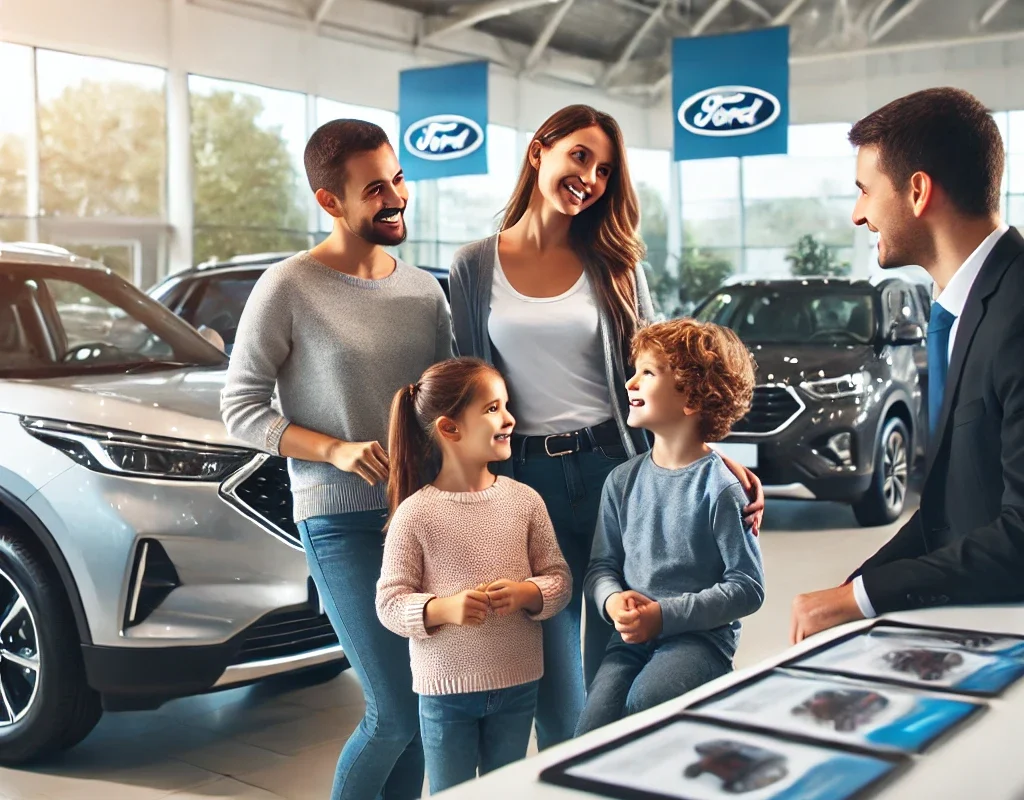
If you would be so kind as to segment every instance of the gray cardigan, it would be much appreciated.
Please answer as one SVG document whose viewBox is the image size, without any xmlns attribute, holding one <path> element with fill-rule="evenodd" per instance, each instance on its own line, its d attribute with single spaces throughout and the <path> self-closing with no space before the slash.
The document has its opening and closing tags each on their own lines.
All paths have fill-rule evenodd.
<svg viewBox="0 0 1024 800">
<path fill-rule="evenodd" d="M 460 355 L 478 357 L 500 368 L 492 350 L 488 329 L 498 234 L 462 247 L 455 254 L 450 272 L 450 293 L 452 318 L 457 348 Z M 627 428 L 628 398 L 625 388 L 627 356 L 614 333 L 614 325 L 606 310 L 600 308 L 599 319 L 607 381 L 614 415 L 627 455 L 633 456 L 650 449 L 643 431 Z M 643 267 L 638 264 L 635 273 L 639 318 L 643 321 L 653 321 L 654 310 Z M 585 264 L 588 273 L 594 265 Z"/>
</svg>

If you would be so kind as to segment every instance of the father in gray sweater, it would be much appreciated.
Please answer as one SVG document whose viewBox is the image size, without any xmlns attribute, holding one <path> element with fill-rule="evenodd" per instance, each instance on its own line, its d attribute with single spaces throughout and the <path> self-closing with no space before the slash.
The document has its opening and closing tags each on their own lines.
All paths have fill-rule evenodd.
<svg viewBox="0 0 1024 800">
<path fill-rule="evenodd" d="M 307 144 L 304 157 L 308 181 L 320 206 L 335 220 L 327 240 L 268 269 L 255 286 L 241 317 L 222 398 L 222 414 L 231 434 L 256 448 L 288 458 L 294 510 L 311 573 L 327 613 L 365 693 L 366 717 L 348 740 L 338 764 L 331 800 L 362 800 L 383 795 L 401 800 L 419 797 L 423 781 L 423 754 L 419 734 L 417 697 L 413 692 L 407 641 L 382 627 L 373 605 L 381 566 L 386 503 L 388 410 L 395 391 L 417 381 L 426 367 L 453 355 L 449 307 L 435 278 L 390 256 L 383 247 L 399 245 L 406 237 L 404 214 L 409 195 L 397 158 L 382 128 L 360 120 L 335 120 L 318 129 Z M 281 412 L 270 404 L 276 385 Z"/>
</svg>

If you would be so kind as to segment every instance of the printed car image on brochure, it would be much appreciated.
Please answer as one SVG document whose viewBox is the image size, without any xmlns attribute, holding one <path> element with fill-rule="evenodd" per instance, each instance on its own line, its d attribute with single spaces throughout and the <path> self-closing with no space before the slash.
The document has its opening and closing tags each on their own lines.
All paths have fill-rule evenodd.
<svg viewBox="0 0 1024 800">
<path fill-rule="evenodd" d="M 997 646 L 1001 650 L 974 649 L 964 646 L 964 638 L 957 643 L 938 637 L 928 629 L 910 629 L 880 625 L 832 644 L 825 649 L 812 653 L 786 665 L 793 668 L 890 681 L 934 689 L 987 696 L 997 695 L 1024 675 L 1024 656 L 1003 637 L 993 638 L 986 648 Z"/>
<path fill-rule="evenodd" d="M 868 747 L 891 748 L 910 753 L 921 751 L 937 738 L 984 707 L 981 703 L 933 695 L 917 690 L 808 673 L 775 671 L 719 696 L 708 699 L 690 710 L 760 727 L 775 728 L 824 739 Z"/>
<path fill-rule="evenodd" d="M 542 780 L 613 797 L 654 797 L 681 800 L 709 800 L 740 796 L 752 800 L 782 800 L 792 798 L 807 800 L 846 800 L 889 776 L 903 764 L 902 756 L 865 753 L 783 734 L 771 736 L 722 723 L 683 715 L 671 719 L 543 771 Z"/>
</svg>

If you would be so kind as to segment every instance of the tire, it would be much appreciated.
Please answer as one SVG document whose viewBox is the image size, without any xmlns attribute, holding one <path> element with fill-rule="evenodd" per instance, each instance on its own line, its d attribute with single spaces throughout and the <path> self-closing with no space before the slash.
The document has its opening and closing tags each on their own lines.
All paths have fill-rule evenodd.
<svg viewBox="0 0 1024 800">
<path fill-rule="evenodd" d="M 0 525 L 0 697 L 0 764 L 14 765 L 42 758 L 77 744 L 94 728 L 102 713 L 100 696 L 87 685 L 78 634 L 62 584 L 48 563 L 17 529 Z"/>
<path fill-rule="evenodd" d="M 877 526 L 889 524 L 899 518 L 904 508 L 908 489 L 910 466 L 910 435 L 904 422 L 899 417 L 892 417 L 886 421 L 875 448 L 874 471 L 870 488 L 853 506 L 854 515 L 861 526 Z"/>
</svg>

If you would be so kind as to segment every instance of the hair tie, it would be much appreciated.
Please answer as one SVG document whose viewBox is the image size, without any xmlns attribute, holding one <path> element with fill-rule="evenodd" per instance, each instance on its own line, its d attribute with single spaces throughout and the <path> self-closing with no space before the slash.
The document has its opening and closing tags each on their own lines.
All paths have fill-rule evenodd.
<svg viewBox="0 0 1024 800">
<path fill-rule="evenodd" d="M 408 391 L 410 398 L 414 398 L 417 388 L 417 383 L 411 383 L 408 387 Z"/>
</svg>

